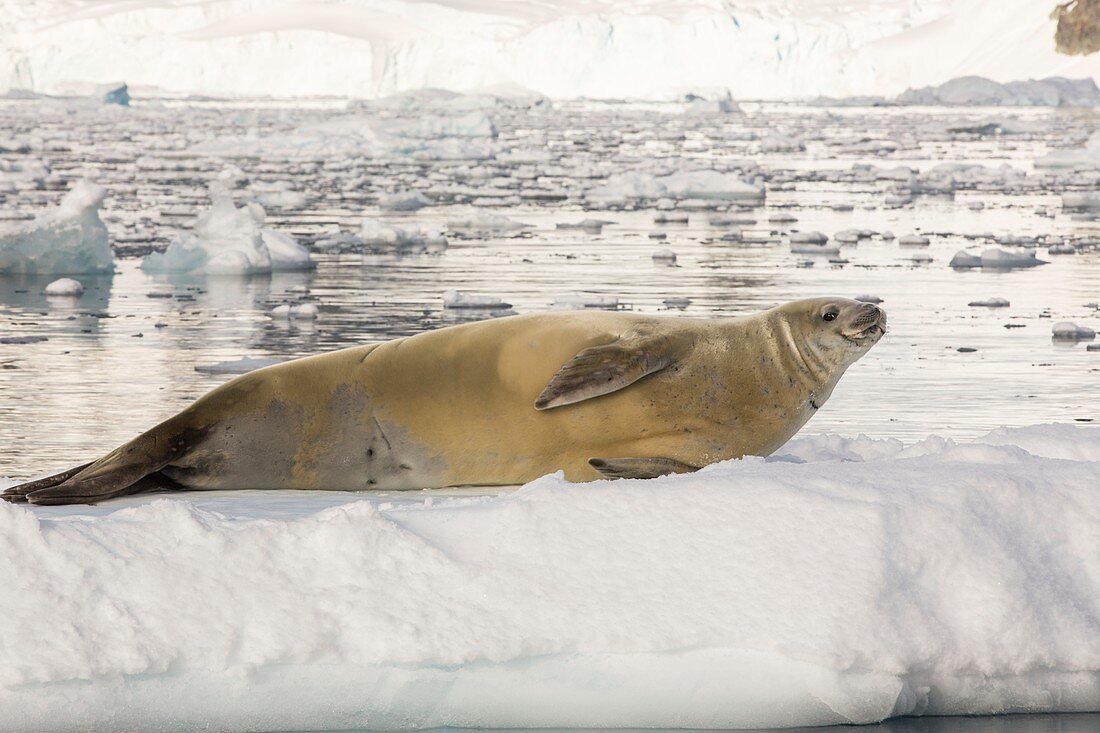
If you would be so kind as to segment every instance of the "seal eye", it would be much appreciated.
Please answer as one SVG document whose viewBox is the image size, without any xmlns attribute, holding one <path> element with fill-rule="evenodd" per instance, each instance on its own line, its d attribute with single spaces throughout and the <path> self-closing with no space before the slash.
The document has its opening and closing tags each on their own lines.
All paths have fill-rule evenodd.
<svg viewBox="0 0 1100 733">
<path fill-rule="evenodd" d="M 823 314 L 822 318 L 826 321 L 834 321 L 837 317 L 838 313 L 830 311 Z"/>
</svg>

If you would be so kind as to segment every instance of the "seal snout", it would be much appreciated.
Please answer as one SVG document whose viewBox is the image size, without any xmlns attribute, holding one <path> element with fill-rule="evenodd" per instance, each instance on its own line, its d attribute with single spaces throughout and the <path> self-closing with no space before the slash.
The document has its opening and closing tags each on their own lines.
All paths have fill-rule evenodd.
<svg viewBox="0 0 1100 733">
<path fill-rule="evenodd" d="M 849 327 L 855 337 L 863 338 L 885 333 L 887 321 L 885 311 L 874 304 L 868 303 L 862 303 L 856 312 Z"/>
</svg>

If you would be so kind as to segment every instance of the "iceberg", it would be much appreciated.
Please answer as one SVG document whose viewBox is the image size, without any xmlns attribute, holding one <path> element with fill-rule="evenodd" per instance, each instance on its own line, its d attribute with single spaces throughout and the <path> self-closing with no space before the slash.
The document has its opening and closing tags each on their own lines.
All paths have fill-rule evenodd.
<svg viewBox="0 0 1100 733">
<path fill-rule="evenodd" d="M 1013 81 L 1003 84 L 981 76 L 965 76 L 952 79 L 937 86 L 907 90 L 898 96 L 897 104 L 909 105 L 1023 106 L 1095 106 L 1100 103 L 1100 90 L 1092 78 L 1070 79 L 1059 77 L 1051 77 L 1039 80 Z"/>
<path fill-rule="evenodd" d="M 98 213 L 107 194 L 103 188 L 83 179 L 77 183 L 65 194 L 59 205 L 42 213 L 32 222 L 0 231 L 0 274 L 88 274 L 113 272 L 114 257 L 108 242 L 108 232 Z"/>
</svg>

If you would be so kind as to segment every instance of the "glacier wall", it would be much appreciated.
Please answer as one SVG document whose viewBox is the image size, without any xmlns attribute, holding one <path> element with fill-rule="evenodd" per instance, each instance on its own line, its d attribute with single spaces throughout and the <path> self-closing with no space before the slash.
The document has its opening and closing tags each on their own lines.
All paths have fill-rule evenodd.
<svg viewBox="0 0 1100 733">
<path fill-rule="evenodd" d="M 0 88 L 64 94 L 76 85 L 124 80 L 140 95 L 144 86 L 172 93 L 262 96 L 336 95 L 371 98 L 415 88 L 434 87 L 465 91 L 507 82 L 557 97 L 666 98 L 689 90 L 730 89 L 739 98 L 787 98 L 865 94 L 895 95 L 908 87 L 938 84 L 957 75 L 978 74 L 1000 81 L 1053 75 L 1094 76 L 1100 67 L 1097 57 L 1068 57 L 1055 54 L 1050 6 L 1034 0 L 1003 0 L 993 14 L 983 0 L 859 0 L 842 4 L 823 0 L 593 1 L 473 0 L 194 0 L 113 2 L 74 0 L 1 0 L 0 12 Z"/>
</svg>

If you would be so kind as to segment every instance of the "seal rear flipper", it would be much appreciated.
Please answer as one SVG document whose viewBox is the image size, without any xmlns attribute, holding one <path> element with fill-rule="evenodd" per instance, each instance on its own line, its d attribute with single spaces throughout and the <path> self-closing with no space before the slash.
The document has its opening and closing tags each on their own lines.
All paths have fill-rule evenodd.
<svg viewBox="0 0 1100 733">
<path fill-rule="evenodd" d="M 623 478 L 648 479 L 670 474 L 697 472 L 700 468 L 671 458 L 651 457 L 647 458 L 592 458 L 587 462 L 604 477 L 612 479 Z"/>
<path fill-rule="evenodd" d="M 37 505 L 59 505 L 64 504 L 95 503 L 99 501 L 145 490 L 150 484 L 145 479 L 150 478 L 147 465 L 137 463 L 122 465 L 115 461 L 103 460 L 92 464 L 86 469 L 55 485 L 30 491 L 25 494 L 25 500 Z"/>
<path fill-rule="evenodd" d="M 693 341 L 690 336 L 682 334 L 648 335 L 626 335 L 608 344 L 590 347 L 582 350 L 560 368 L 535 401 L 535 409 L 542 410 L 572 404 L 620 390 L 649 375 L 665 369 L 681 359 L 690 351 Z"/>
<path fill-rule="evenodd" d="M 92 465 L 91 462 L 73 468 L 66 471 L 11 487 L 0 493 L 0 498 L 12 502 L 26 502 L 28 494 L 39 490 L 57 486 Z"/>
</svg>

